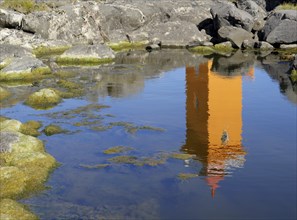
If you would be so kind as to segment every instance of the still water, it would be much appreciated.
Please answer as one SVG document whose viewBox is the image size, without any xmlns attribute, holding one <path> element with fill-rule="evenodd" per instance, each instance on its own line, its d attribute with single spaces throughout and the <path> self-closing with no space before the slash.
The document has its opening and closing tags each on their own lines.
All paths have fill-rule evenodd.
<svg viewBox="0 0 297 220">
<path fill-rule="evenodd" d="M 80 80 L 85 87 L 86 94 L 76 99 L 67 99 L 62 103 L 50 110 L 35 110 L 19 102 L 2 108 L 1 114 L 24 122 L 31 119 L 42 121 L 44 125 L 55 123 L 71 132 L 64 134 L 59 134 L 48 137 L 44 135 L 38 137 L 45 141 L 47 151 L 62 164 L 50 176 L 47 183 L 48 189 L 21 201 L 42 219 L 248 219 L 296 219 L 296 112 L 297 94 L 296 89 L 287 78 L 283 65 L 289 64 L 274 60 L 260 60 L 255 57 L 248 59 L 246 55 L 236 55 L 232 58 L 201 57 L 179 52 L 159 52 L 159 54 L 127 54 L 119 59 L 111 66 L 88 69 L 72 69 L 79 73 L 72 80 Z M 162 163 L 155 166 L 146 165 L 142 166 L 128 163 L 113 163 L 108 159 L 121 155 L 129 155 L 135 158 L 163 158 Z M 104 150 L 115 146 L 129 146 L 133 150 L 113 155 L 104 154 Z M 194 156 L 183 160 L 165 156 L 172 153 L 185 153 Z M 93 168 L 99 164 L 110 164 L 104 168 Z M 181 178 L 181 174 L 194 174 L 189 178 Z M 90 78 L 85 80 L 86 73 Z"/>
</svg>

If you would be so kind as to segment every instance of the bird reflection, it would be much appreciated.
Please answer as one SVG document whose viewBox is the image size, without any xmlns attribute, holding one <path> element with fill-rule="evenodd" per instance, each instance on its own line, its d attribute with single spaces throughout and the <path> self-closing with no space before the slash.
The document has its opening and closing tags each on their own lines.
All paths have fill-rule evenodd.
<svg viewBox="0 0 297 220">
<path fill-rule="evenodd" d="M 211 189 L 211 194 L 214 198 L 216 189 L 219 187 L 219 183 L 227 176 L 231 174 L 231 169 L 243 167 L 245 152 L 243 148 L 241 135 L 242 131 L 242 75 L 225 76 L 211 71 L 212 60 L 201 64 L 198 69 L 194 67 L 186 67 L 186 84 L 187 88 L 186 95 L 186 119 L 187 127 L 185 144 L 181 149 L 190 154 L 195 154 L 203 166 L 199 173 L 200 176 L 205 176 L 205 180 Z M 248 69 L 247 74 L 253 73 L 253 69 Z"/>
</svg>

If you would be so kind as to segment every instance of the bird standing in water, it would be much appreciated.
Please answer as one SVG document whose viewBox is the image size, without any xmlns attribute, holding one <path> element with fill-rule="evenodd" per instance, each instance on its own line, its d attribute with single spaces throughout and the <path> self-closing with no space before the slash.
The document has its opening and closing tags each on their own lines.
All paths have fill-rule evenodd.
<svg viewBox="0 0 297 220">
<path fill-rule="evenodd" d="M 222 145 L 226 145 L 227 144 L 229 140 L 229 136 L 227 131 L 225 130 L 224 129 L 221 137 L 221 141 Z"/>
</svg>

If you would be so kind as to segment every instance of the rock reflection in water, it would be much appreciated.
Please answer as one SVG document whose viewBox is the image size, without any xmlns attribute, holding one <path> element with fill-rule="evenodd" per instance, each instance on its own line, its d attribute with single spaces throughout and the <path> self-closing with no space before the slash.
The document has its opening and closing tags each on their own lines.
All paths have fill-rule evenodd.
<svg viewBox="0 0 297 220">
<path fill-rule="evenodd" d="M 212 60 L 201 64 L 198 68 L 192 67 L 186 67 L 186 84 L 187 88 L 186 95 L 186 120 L 187 126 L 185 146 L 182 146 L 182 150 L 188 153 L 197 155 L 198 160 L 202 161 L 203 167 L 200 171 L 200 176 L 206 176 L 206 182 L 211 188 L 212 197 L 214 196 L 215 190 L 219 187 L 219 183 L 225 176 L 230 174 L 232 168 L 238 168 L 243 167 L 245 151 L 242 145 L 242 139 L 241 135 L 242 131 L 242 74 L 237 74 L 233 71 L 233 76 L 228 76 L 211 71 L 213 64 Z M 248 76 L 253 74 L 253 67 L 246 71 Z"/>
</svg>

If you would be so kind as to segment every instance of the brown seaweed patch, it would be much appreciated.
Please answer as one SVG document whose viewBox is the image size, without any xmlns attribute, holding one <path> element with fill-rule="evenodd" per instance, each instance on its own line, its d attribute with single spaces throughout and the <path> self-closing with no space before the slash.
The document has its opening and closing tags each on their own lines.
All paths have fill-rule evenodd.
<svg viewBox="0 0 297 220">
<path fill-rule="evenodd" d="M 111 164 L 97 164 L 93 165 L 79 164 L 79 166 L 84 168 L 91 169 L 101 169 L 111 166 Z"/>
<path fill-rule="evenodd" d="M 188 154 L 182 153 L 171 153 L 170 156 L 171 158 L 183 160 L 191 159 L 195 157 L 196 156 Z"/>
<path fill-rule="evenodd" d="M 46 134 L 44 135 L 50 136 L 56 134 L 67 133 L 68 131 L 61 128 L 60 126 L 56 125 L 48 125 L 48 127 L 47 125 L 43 131 Z"/>
<path fill-rule="evenodd" d="M 102 152 L 105 154 L 116 154 L 125 152 L 133 150 L 133 148 L 124 146 L 114 146 L 116 147 L 112 147 L 107 149 Z"/>
<path fill-rule="evenodd" d="M 186 180 L 194 178 L 200 176 L 198 174 L 192 173 L 179 173 L 177 176 L 178 178 L 182 180 Z"/>
<path fill-rule="evenodd" d="M 108 159 L 109 162 L 117 163 L 122 164 L 133 164 L 137 163 L 137 157 L 133 156 L 123 155 L 122 156 L 118 156 Z"/>
</svg>

